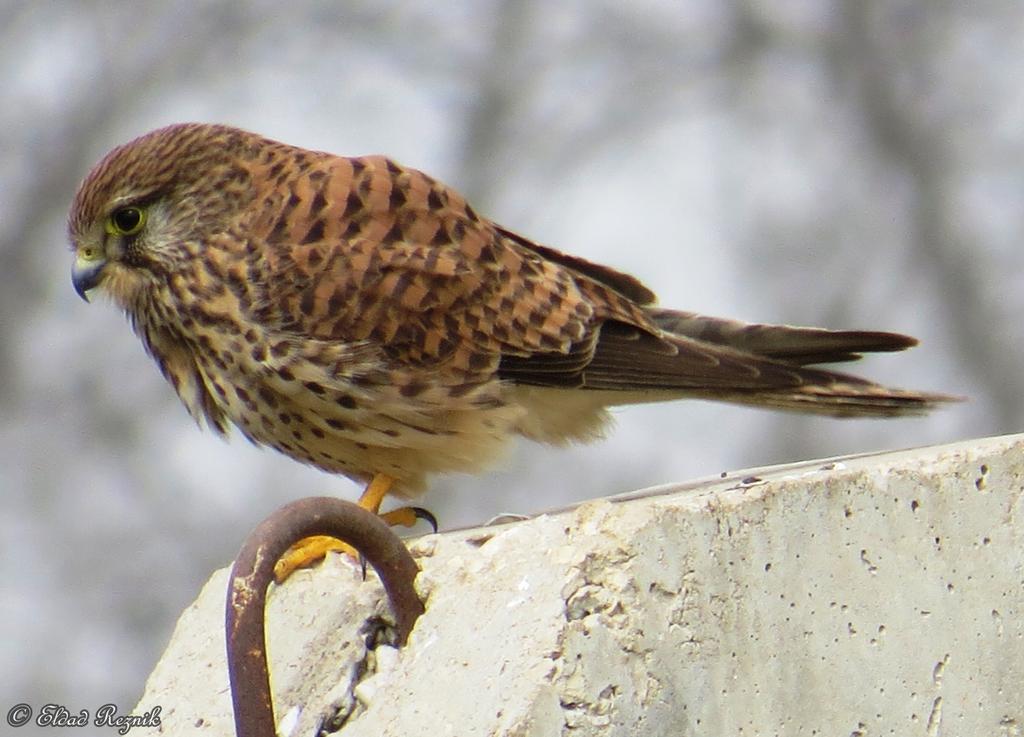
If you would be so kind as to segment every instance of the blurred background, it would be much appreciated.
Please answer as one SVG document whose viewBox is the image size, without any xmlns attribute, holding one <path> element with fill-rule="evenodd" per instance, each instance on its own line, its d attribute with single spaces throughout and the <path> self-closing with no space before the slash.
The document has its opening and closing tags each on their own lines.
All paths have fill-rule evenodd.
<svg viewBox="0 0 1024 737">
<path fill-rule="evenodd" d="M 235 437 L 228 443 L 196 428 L 116 308 L 80 302 L 70 286 L 65 217 L 78 182 L 108 149 L 157 126 L 191 119 L 232 124 L 301 146 L 348 154 L 386 153 L 465 192 L 478 211 L 535 240 L 636 274 L 659 294 L 663 305 L 750 320 L 901 331 L 917 336 L 923 344 L 909 353 L 867 359 L 855 370 L 894 385 L 969 395 L 971 401 L 923 419 L 839 422 L 695 402 L 621 410 L 613 436 L 593 446 L 556 450 L 520 443 L 504 467 L 480 478 L 440 477 L 423 503 L 448 527 L 482 522 L 501 512 L 531 513 L 574 501 L 764 464 L 930 444 L 1015 431 L 1024 427 L 1024 381 L 1020 335 L 1024 174 L 1024 6 L 1015 0 L 967 4 L 942 0 L 563 0 L 278 2 L 0 2 L 0 684 L 0 712 L 19 701 L 93 709 L 106 702 L 132 708 L 179 615 L 214 568 L 228 565 L 249 529 L 280 504 L 309 494 L 357 495 L 355 484 L 311 470 Z"/>
</svg>

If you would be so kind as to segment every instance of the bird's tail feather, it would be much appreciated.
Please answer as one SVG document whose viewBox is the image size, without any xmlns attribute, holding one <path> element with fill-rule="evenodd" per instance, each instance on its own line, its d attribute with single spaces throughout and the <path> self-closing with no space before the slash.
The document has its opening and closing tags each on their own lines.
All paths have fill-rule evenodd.
<svg viewBox="0 0 1024 737">
<path fill-rule="evenodd" d="M 889 388 L 860 377 L 810 366 L 809 364 L 857 359 L 864 352 L 901 350 L 916 344 L 916 339 L 890 332 L 840 331 L 772 325 L 758 325 L 657 309 L 651 316 L 664 332 L 659 337 L 620 322 L 605 324 L 593 356 L 584 373 L 584 387 L 599 390 L 619 390 L 640 395 L 673 393 L 680 397 L 703 398 L 782 410 L 842 417 L 887 417 L 923 414 L 940 405 L 961 398 L 942 394 Z"/>
<path fill-rule="evenodd" d="M 707 316 L 696 313 L 651 308 L 648 313 L 655 324 L 665 332 L 799 365 L 841 362 L 856 360 L 864 353 L 901 351 L 917 345 L 918 341 L 912 337 L 896 333 L 875 331 L 841 331 L 784 325 L 760 324 Z"/>
</svg>

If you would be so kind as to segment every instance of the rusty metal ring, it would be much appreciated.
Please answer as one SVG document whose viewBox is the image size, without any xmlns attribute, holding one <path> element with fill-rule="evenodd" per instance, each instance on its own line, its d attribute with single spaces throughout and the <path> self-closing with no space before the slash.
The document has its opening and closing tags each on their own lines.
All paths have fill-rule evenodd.
<svg viewBox="0 0 1024 737">
<path fill-rule="evenodd" d="M 265 645 L 265 607 L 267 590 L 274 577 L 274 567 L 279 558 L 295 543 L 304 538 L 319 535 L 334 537 L 352 545 L 378 573 L 395 614 L 398 645 L 404 645 L 415 622 L 425 610 L 412 585 L 419 570 L 403 542 L 374 514 L 352 503 L 332 497 L 309 497 L 287 504 L 257 526 L 244 543 L 231 571 L 226 608 L 227 659 L 237 737 L 276 737 L 276 728 Z"/>
</svg>

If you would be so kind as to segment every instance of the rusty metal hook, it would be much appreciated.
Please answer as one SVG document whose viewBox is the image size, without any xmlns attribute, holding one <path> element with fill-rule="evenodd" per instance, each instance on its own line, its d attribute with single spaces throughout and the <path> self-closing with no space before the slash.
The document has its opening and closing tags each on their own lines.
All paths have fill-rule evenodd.
<svg viewBox="0 0 1024 737">
<path fill-rule="evenodd" d="M 352 503 L 332 497 L 309 497 L 287 504 L 257 526 L 244 543 L 231 571 L 226 606 L 227 657 L 237 737 L 276 737 L 276 725 L 270 688 L 265 639 L 265 606 L 268 586 L 274 579 L 274 564 L 293 544 L 306 537 L 324 535 L 339 539 L 352 545 L 378 573 L 395 614 L 398 644 L 404 646 L 415 622 L 425 610 L 412 585 L 419 570 L 404 544 L 378 516 Z"/>
</svg>

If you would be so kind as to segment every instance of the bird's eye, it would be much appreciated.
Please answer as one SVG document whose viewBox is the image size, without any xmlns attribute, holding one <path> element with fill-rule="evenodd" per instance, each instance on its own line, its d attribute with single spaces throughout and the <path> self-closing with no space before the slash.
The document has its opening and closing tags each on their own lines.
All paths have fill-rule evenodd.
<svg viewBox="0 0 1024 737">
<path fill-rule="evenodd" d="M 136 234 L 141 230 L 145 223 L 146 219 L 146 215 L 144 210 L 136 206 L 127 206 L 116 209 L 110 216 L 108 223 L 108 231 L 112 234 L 122 236 L 131 236 Z"/>
</svg>

